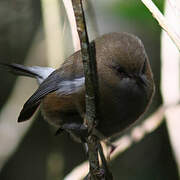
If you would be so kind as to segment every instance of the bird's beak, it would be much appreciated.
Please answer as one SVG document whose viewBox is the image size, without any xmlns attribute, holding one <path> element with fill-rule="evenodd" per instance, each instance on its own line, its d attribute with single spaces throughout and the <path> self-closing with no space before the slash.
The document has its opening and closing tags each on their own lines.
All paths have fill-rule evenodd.
<svg viewBox="0 0 180 180">
<path fill-rule="evenodd" d="M 137 81 L 141 84 L 144 84 L 142 85 L 147 86 L 147 80 L 145 76 L 143 75 L 138 75 L 137 77 Z"/>
</svg>

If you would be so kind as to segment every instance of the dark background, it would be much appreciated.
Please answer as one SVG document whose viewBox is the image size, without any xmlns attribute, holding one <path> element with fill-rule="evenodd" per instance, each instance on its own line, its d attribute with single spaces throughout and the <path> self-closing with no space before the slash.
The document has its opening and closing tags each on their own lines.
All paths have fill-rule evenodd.
<svg viewBox="0 0 180 180">
<path fill-rule="evenodd" d="M 86 159 L 83 149 L 80 144 L 76 143 L 65 134 L 61 136 L 54 136 L 55 130 L 42 119 L 40 114 L 24 137 L 22 142 L 14 154 L 5 165 L 0 173 L 0 180 L 50 180 L 63 179 L 64 175 L 71 171 L 71 169 Z M 140 1 L 130 0 L 113 2 L 108 4 L 101 0 L 93 5 L 100 34 L 113 31 L 125 31 L 133 33 L 140 37 L 145 45 L 146 50 L 149 57 L 153 72 L 156 85 L 156 93 L 151 106 L 145 117 L 149 114 L 155 111 L 157 107 L 161 104 L 161 98 L 159 90 L 160 76 L 160 30 L 159 26 L 148 11 Z M 119 155 L 117 159 L 112 162 L 110 166 L 115 178 L 115 179 L 132 180 L 178 180 L 177 168 L 174 159 L 170 145 L 165 121 L 159 128 L 152 133 L 148 135 L 141 141 L 130 148 L 126 151 Z M 41 10 L 41 2 L 38 0 L 0 0 L 0 62 L 14 62 L 23 64 L 32 45 L 33 38 L 40 27 L 43 29 Z M 1 84 L 0 93 L 0 110 L 8 98 L 12 89 L 15 85 L 15 81 L 16 77 L 10 75 L 6 72 L 0 69 L 0 80 Z M 163 8 L 163 1 L 159 0 L 158 5 L 162 11 Z M 67 42 L 64 49 L 72 48 Z M 43 30 L 42 32 L 42 40 L 44 39 Z"/>
</svg>

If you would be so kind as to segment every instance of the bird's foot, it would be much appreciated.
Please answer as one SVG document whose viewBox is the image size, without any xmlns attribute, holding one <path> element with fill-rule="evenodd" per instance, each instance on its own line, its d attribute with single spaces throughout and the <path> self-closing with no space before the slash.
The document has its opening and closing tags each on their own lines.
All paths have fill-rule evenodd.
<svg viewBox="0 0 180 180">
<path fill-rule="evenodd" d="M 62 134 L 64 130 L 61 128 L 60 128 L 55 132 L 55 136 L 60 135 Z"/>
<path fill-rule="evenodd" d="M 105 180 L 113 180 L 113 178 L 112 174 L 108 172 L 108 174 L 105 169 L 101 168 L 96 172 L 94 174 L 98 179 Z M 91 175 L 89 172 L 84 179 L 85 180 L 91 180 L 92 178 L 91 179 Z"/>
<path fill-rule="evenodd" d="M 74 123 L 67 123 L 69 124 L 64 124 L 61 126 L 61 130 L 62 129 L 69 133 L 73 138 L 74 139 L 76 140 L 74 141 L 82 142 L 84 142 L 82 143 L 86 142 L 85 138 L 86 139 L 88 135 L 88 130 L 86 126 L 82 124 Z"/>
</svg>

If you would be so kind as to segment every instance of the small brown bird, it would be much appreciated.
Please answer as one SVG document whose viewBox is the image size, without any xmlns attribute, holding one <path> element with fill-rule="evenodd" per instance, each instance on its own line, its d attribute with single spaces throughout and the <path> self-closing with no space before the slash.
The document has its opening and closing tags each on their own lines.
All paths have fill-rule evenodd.
<svg viewBox="0 0 180 180">
<path fill-rule="evenodd" d="M 154 86 L 153 77 L 148 59 L 143 45 L 139 38 L 131 34 L 125 33 L 111 33 L 102 36 L 94 40 L 96 51 L 97 68 L 99 84 L 99 122 L 96 128 L 104 137 L 109 137 L 122 131 L 138 119 L 146 110 L 151 101 L 154 91 Z M 50 123 L 62 129 L 69 130 L 79 128 L 83 123 L 83 118 L 85 114 L 85 90 L 83 68 L 81 55 L 81 51 L 78 51 L 64 61 L 64 62 L 60 68 L 56 70 L 52 68 L 34 66 L 32 67 L 27 67 L 17 64 L 13 64 L 7 65 L 11 71 L 17 74 L 33 77 L 37 79 L 40 84 L 39 88 L 36 91 L 28 100 L 24 105 L 18 119 L 18 122 L 26 121 L 31 117 L 39 106 L 41 106 L 43 117 Z"/>
</svg>

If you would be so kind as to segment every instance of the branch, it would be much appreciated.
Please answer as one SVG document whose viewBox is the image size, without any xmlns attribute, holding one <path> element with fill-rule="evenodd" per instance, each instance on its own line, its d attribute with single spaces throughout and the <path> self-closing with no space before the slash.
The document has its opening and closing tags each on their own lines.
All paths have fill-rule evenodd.
<svg viewBox="0 0 180 180">
<path fill-rule="evenodd" d="M 177 34 L 174 29 L 170 24 L 165 18 L 163 15 L 156 6 L 151 0 L 141 0 L 149 10 L 160 25 L 168 34 L 171 39 L 177 47 L 180 52 L 180 38 Z"/>
<path fill-rule="evenodd" d="M 164 104 L 177 103 L 180 99 L 180 79 L 179 75 L 180 71 L 179 62 L 180 58 L 180 54 L 178 50 L 174 44 L 170 39 L 167 34 L 163 32 L 162 34 L 161 45 L 162 49 L 161 50 L 162 63 L 161 72 L 161 88 L 162 96 Z M 166 116 L 167 127 L 173 151 L 174 151 L 174 155 L 179 171 L 179 176 L 180 174 L 180 140 L 179 142 L 180 136 L 179 131 L 180 123 L 179 119 L 180 115 L 180 106 L 177 106 L 179 107 L 169 109 L 165 114 Z M 171 1 L 166 1 L 165 10 L 165 16 L 166 18 L 173 27 L 176 28 L 178 35 L 180 35 L 180 26 L 179 19 L 180 17 L 178 13 L 176 13 L 175 9 L 170 2 Z M 178 0 L 174 0 L 174 4 L 178 9 L 180 6 L 180 1 Z"/>
<path fill-rule="evenodd" d="M 136 126 L 138 127 L 133 127 L 130 133 L 130 135 L 127 135 L 127 134 L 123 136 L 114 142 L 113 145 L 114 143 L 117 147 L 113 152 L 111 156 L 111 160 L 115 159 L 117 156 L 129 148 L 134 144 L 142 140 L 147 134 L 151 133 L 159 127 L 163 121 L 164 116 L 165 112 L 169 109 L 178 107 L 179 106 L 175 104 L 171 104 L 173 105 L 167 107 L 163 106 L 161 106 L 149 117 L 140 125 Z M 64 179 L 64 180 L 79 179 L 77 180 L 84 178 L 88 171 L 88 162 L 84 162 L 72 170 Z"/>
<path fill-rule="evenodd" d="M 96 63 L 95 48 L 95 44 L 89 44 L 89 41 L 85 19 L 82 0 L 72 0 L 76 21 L 77 26 L 77 30 L 79 35 L 81 47 L 82 58 L 84 69 L 85 80 L 86 102 L 86 114 L 84 119 L 84 123 L 87 127 L 90 134 L 87 139 L 88 151 L 89 155 L 90 173 L 90 178 L 94 179 L 98 179 L 101 178 L 101 174 L 99 165 L 98 152 L 98 145 L 99 141 L 97 137 L 93 136 L 91 132 L 97 123 L 97 113 L 98 95 L 97 97 L 98 88 Z"/>
<path fill-rule="evenodd" d="M 152 13 L 153 15 L 159 23 L 162 28 L 167 32 L 167 34 L 163 32 L 162 35 L 162 39 L 161 46 L 162 44 L 162 49 L 161 53 L 162 57 L 161 81 L 161 88 L 164 104 L 170 105 L 169 104 L 178 102 L 180 100 L 179 85 L 180 85 L 179 80 L 179 71 L 180 73 L 179 64 L 179 60 L 180 56 L 179 52 L 180 48 L 180 25 L 179 21 L 180 15 L 178 10 L 180 9 L 180 0 L 174 0 L 173 3 L 168 0 L 166 0 L 165 13 L 165 18 L 151 0 L 141 0 Z M 179 119 L 180 113 L 180 106 L 175 108 L 170 109 L 166 112 L 167 126 L 171 142 L 178 167 L 180 175 L 180 144 L 178 140 L 180 138 L 179 133 L 179 129 L 180 123 Z"/>
<path fill-rule="evenodd" d="M 76 22 L 74 14 L 71 0 L 63 0 L 64 5 L 66 12 L 69 22 L 71 32 L 72 36 L 73 47 L 75 52 L 79 50 L 80 50 L 80 43 L 77 30 L 75 29 L 77 29 Z"/>
<path fill-rule="evenodd" d="M 61 63 L 62 64 L 64 57 L 63 41 L 62 30 L 63 29 L 60 16 L 60 4 L 58 0 L 41 0 L 42 13 L 43 21 L 45 36 L 46 45 L 47 51 L 47 56 L 49 64 L 48 65 L 52 67 L 59 67 Z"/>
</svg>

